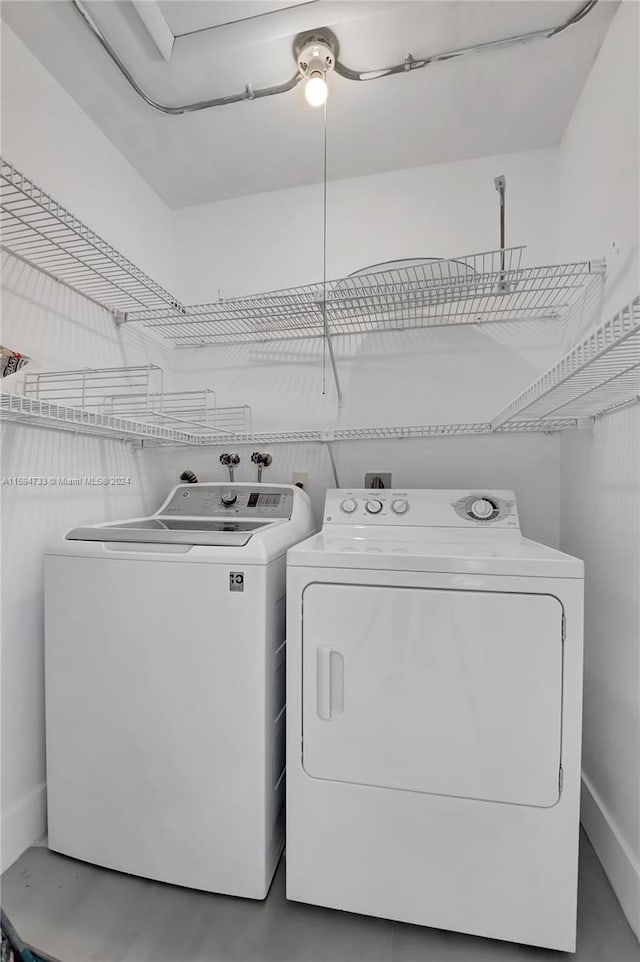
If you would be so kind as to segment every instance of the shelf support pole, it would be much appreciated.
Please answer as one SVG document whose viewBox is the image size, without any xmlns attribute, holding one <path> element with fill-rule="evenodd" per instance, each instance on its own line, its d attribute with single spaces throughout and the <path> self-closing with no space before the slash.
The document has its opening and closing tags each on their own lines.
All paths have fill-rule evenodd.
<svg viewBox="0 0 640 962">
<path fill-rule="evenodd" d="M 344 402 L 338 370 L 333 345 L 332 339 L 327 327 L 325 327 L 325 334 L 329 357 L 335 384 L 337 396 L 338 407 L 342 407 Z"/>
<path fill-rule="evenodd" d="M 329 457 L 336 488 L 340 487 L 338 471 L 332 444 L 331 440 L 327 440 L 323 442 L 325 444 Z"/>
</svg>

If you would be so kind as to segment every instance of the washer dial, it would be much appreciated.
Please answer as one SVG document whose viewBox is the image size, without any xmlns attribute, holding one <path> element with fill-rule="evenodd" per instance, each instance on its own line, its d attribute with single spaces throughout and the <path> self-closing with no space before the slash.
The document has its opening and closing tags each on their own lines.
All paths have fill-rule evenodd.
<svg viewBox="0 0 640 962">
<path fill-rule="evenodd" d="M 343 511 L 348 514 L 352 514 L 357 508 L 357 504 L 355 500 L 348 498 L 342 501 L 340 506 Z"/>
<path fill-rule="evenodd" d="M 224 492 L 221 497 L 221 502 L 224 507 L 230 507 L 236 503 L 237 499 L 237 494 L 234 492 Z"/>
<path fill-rule="evenodd" d="M 397 499 L 392 502 L 391 508 L 393 512 L 398 515 L 401 515 L 407 512 L 409 505 L 407 501 L 403 499 Z"/>
<path fill-rule="evenodd" d="M 376 499 L 373 499 L 366 502 L 365 509 L 370 514 L 377 514 L 381 512 L 383 507 L 382 502 Z"/>
</svg>

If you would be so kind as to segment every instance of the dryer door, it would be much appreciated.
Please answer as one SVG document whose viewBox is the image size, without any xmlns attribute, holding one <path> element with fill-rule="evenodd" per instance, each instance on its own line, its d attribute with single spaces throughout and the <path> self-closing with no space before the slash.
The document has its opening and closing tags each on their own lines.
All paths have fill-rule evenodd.
<svg viewBox="0 0 640 962">
<path fill-rule="evenodd" d="M 559 798 L 562 704 L 562 605 L 553 595 L 323 584 L 315 583 L 305 589 L 303 605 L 303 765 L 309 776 L 353 783 L 543 807 L 552 806 Z"/>
</svg>

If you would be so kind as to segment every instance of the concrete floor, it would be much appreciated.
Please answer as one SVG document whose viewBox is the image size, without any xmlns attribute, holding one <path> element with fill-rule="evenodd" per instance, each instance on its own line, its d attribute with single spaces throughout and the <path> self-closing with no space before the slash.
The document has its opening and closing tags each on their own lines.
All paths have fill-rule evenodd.
<svg viewBox="0 0 640 962">
<path fill-rule="evenodd" d="M 255 902 L 183 889 L 113 872 L 51 853 L 44 847 L 31 847 L 2 877 L 2 904 L 25 941 L 63 962 L 318 962 L 522 962 L 574 958 L 578 962 L 640 962 L 640 947 L 585 836 L 581 840 L 578 948 L 575 956 L 318 908 L 285 901 L 285 865 L 282 861 L 266 902 Z"/>
</svg>

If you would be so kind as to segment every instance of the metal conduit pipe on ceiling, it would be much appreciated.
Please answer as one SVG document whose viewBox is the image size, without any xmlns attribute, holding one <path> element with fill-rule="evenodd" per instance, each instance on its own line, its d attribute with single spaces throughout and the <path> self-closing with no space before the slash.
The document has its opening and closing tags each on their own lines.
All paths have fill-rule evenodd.
<svg viewBox="0 0 640 962">
<path fill-rule="evenodd" d="M 599 0 L 586 0 L 570 17 L 556 25 L 519 35 L 498 39 L 421 58 L 417 58 L 409 53 L 402 63 L 375 70 L 356 71 L 348 67 L 336 57 L 335 72 L 345 79 L 360 82 L 364 82 L 420 69 L 429 65 L 488 50 L 500 49 L 541 39 L 550 39 L 584 19 L 595 7 Z M 289 80 L 277 85 L 255 89 L 248 83 L 242 92 L 186 104 L 173 106 L 156 102 L 142 89 L 80 0 L 72 0 L 73 6 L 121 73 L 140 98 L 153 108 L 170 115 L 182 114 L 285 93 L 295 88 L 304 78 L 298 70 Z M 324 32 L 319 30 L 314 33 Z"/>
</svg>

